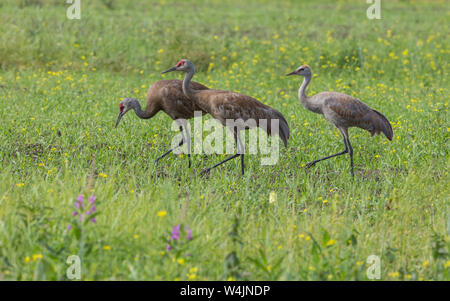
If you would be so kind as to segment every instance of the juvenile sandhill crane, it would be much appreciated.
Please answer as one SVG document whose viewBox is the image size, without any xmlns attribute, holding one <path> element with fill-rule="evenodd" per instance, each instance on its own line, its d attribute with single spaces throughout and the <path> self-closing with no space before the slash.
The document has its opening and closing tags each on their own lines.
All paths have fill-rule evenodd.
<svg viewBox="0 0 450 301">
<path fill-rule="evenodd" d="M 120 110 L 115 126 L 117 127 L 121 119 L 129 110 L 133 109 L 138 117 L 142 119 L 147 119 L 151 118 L 157 113 L 162 110 L 174 120 L 178 123 L 179 129 L 181 133 L 182 139 L 179 144 L 172 148 L 156 159 L 156 163 L 175 149 L 181 146 L 186 142 L 188 146 L 188 155 L 189 167 L 191 167 L 190 150 L 190 135 L 185 121 L 194 117 L 194 111 L 201 111 L 203 115 L 207 113 L 185 96 L 182 90 L 182 80 L 161 80 L 151 85 L 146 96 L 147 101 L 145 110 L 142 110 L 138 100 L 134 98 L 127 98 L 120 102 L 119 108 Z M 199 83 L 193 82 L 193 86 L 199 90 L 204 90 L 209 88 Z M 186 138 L 183 134 L 183 126 L 186 132 Z"/>
<path fill-rule="evenodd" d="M 232 120 L 234 124 L 233 128 L 229 128 L 233 133 L 237 149 L 236 153 L 213 166 L 202 170 L 201 174 L 209 172 L 211 169 L 239 156 L 241 157 L 241 166 L 242 174 L 244 174 L 244 147 L 240 138 L 240 131 L 246 129 L 252 128 L 247 121 L 254 120 L 257 126 L 264 129 L 270 135 L 274 133 L 278 134 L 286 147 L 289 137 L 289 128 L 285 119 L 281 113 L 251 97 L 231 91 L 215 90 L 210 89 L 206 90 L 200 90 L 190 83 L 195 71 L 195 67 L 191 61 L 184 59 L 178 62 L 175 66 L 161 73 L 165 73 L 175 71 L 181 71 L 186 73 L 182 86 L 184 94 L 202 109 L 210 114 L 223 125 L 227 127 L 227 120 Z M 279 123 L 279 129 L 271 129 L 271 121 L 276 119 Z M 267 128 L 264 128 L 263 120 L 267 121 Z"/>
<path fill-rule="evenodd" d="M 391 124 L 385 116 L 379 112 L 371 108 L 359 100 L 351 96 L 342 93 L 334 92 L 321 92 L 309 98 L 306 94 L 306 89 L 311 80 L 312 76 L 311 68 L 307 65 L 303 65 L 287 75 L 296 75 L 303 76 L 304 80 L 298 91 L 298 96 L 303 106 L 307 109 L 315 113 L 322 114 L 326 119 L 337 127 L 343 136 L 345 149 L 338 153 L 307 163 L 306 167 L 308 168 L 314 165 L 318 162 L 337 156 L 349 153 L 352 177 L 354 175 L 353 166 L 353 150 L 349 140 L 348 127 L 358 127 L 370 132 L 372 136 L 381 132 L 392 142 L 393 132 Z"/>
</svg>

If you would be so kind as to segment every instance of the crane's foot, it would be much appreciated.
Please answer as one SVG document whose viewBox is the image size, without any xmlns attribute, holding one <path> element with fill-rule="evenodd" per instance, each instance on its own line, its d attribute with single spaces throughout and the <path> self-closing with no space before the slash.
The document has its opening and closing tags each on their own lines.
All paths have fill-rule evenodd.
<svg viewBox="0 0 450 301">
<path fill-rule="evenodd" d="M 166 153 L 156 159 L 155 160 L 155 164 L 158 164 L 161 159 L 165 157 L 168 153 Z"/>
<path fill-rule="evenodd" d="M 210 173 L 211 168 L 207 168 L 203 169 L 200 173 L 200 175 L 205 175 Z"/>
<path fill-rule="evenodd" d="M 307 169 L 313 166 L 318 162 L 320 161 L 315 160 L 317 161 L 312 161 L 306 164 L 305 167 Z"/>
</svg>

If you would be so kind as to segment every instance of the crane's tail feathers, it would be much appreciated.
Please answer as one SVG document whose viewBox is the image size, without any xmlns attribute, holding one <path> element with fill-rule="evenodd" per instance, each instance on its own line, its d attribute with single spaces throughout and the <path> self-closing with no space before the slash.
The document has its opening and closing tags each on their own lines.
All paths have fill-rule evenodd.
<svg viewBox="0 0 450 301">
<path fill-rule="evenodd" d="M 264 111 L 260 116 L 260 120 L 258 120 L 258 126 L 267 132 L 268 135 L 278 134 L 281 139 L 287 148 L 288 141 L 290 134 L 289 127 L 287 122 L 283 115 L 275 109 L 269 108 L 269 110 Z M 272 128 L 272 121 L 278 120 L 278 129 Z M 261 120 L 266 120 L 267 122 L 262 125 Z"/>
<path fill-rule="evenodd" d="M 282 119 L 278 119 L 280 120 L 279 135 L 281 139 L 282 139 L 285 146 L 286 148 L 287 146 L 290 133 L 289 132 L 289 128 L 287 123 L 285 119 L 284 118 Z"/>
<path fill-rule="evenodd" d="M 271 118 L 274 119 L 278 119 L 279 123 L 278 135 L 279 135 L 283 142 L 285 146 L 286 147 L 287 147 L 289 136 L 290 138 L 290 133 L 288 124 L 286 120 L 283 115 L 279 112 L 275 110 L 274 111 L 275 117 Z"/>
<path fill-rule="evenodd" d="M 371 131 L 372 135 L 375 134 L 379 134 L 377 133 L 383 132 L 386 137 L 391 141 L 392 141 L 393 137 L 393 130 L 391 125 L 388 119 L 381 113 L 375 110 L 372 111 L 376 114 L 375 115 L 373 126 L 374 126 L 373 131 Z"/>
</svg>

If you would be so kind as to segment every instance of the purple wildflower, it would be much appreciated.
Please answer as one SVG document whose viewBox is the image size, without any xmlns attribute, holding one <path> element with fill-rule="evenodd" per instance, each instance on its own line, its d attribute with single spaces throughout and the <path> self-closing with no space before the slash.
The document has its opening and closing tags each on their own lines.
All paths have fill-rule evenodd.
<svg viewBox="0 0 450 301">
<path fill-rule="evenodd" d="M 81 195 L 78 195 L 74 203 L 74 205 L 76 209 L 77 210 L 73 211 L 72 216 L 78 216 L 80 221 L 81 222 L 85 221 L 89 221 L 93 223 L 96 223 L 97 221 L 96 217 L 91 216 L 90 218 L 89 215 L 92 215 L 95 211 L 96 213 L 97 209 L 95 205 L 96 197 L 93 193 L 89 198 L 85 205 L 85 197 L 83 194 L 79 194 Z M 72 229 L 72 225 L 68 225 L 66 229 L 71 230 Z M 84 228 L 80 230 L 84 231 Z"/>
<path fill-rule="evenodd" d="M 81 206 L 84 210 L 84 195 L 80 194 L 77 198 L 77 201 L 75 203 L 75 207 L 78 208 L 79 208 L 80 204 Z"/>
<path fill-rule="evenodd" d="M 183 240 L 186 239 L 186 241 L 189 241 L 193 239 L 192 230 L 188 228 L 189 227 L 183 225 L 183 229 L 180 228 L 182 228 L 182 224 L 178 224 L 174 226 L 173 226 L 170 237 L 166 237 L 169 244 L 167 245 L 166 250 L 169 251 L 171 250 L 179 244 L 182 245 L 187 242 L 182 241 L 181 235 L 182 236 L 181 230 L 183 230 Z M 178 243 L 175 241 L 179 241 Z"/>
<path fill-rule="evenodd" d="M 172 231 L 172 235 L 171 238 L 175 240 L 179 240 L 180 238 L 181 233 L 180 232 L 180 224 L 175 226 L 174 226 Z"/>
<path fill-rule="evenodd" d="M 95 202 L 96 198 L 95 194 L 94 196 L 93 194 L 91 197 L 90 195 L 89 202 L 92 204 Z"/>
<path fill-rule="evenodd" d="M 87 215 L 89 215 L 95 212 L 96 211 L 96 207 L 94 206 L 93 206 L 87 211 Z"/>
</svg>

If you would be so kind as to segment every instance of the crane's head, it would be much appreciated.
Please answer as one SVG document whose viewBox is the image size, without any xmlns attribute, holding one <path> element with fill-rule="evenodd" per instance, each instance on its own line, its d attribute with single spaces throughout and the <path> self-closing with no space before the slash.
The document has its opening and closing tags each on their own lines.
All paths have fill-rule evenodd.
<svg viewBox="0 0 450 301">
<path fill-rule="evenodd" d="M 311 68 L 307 65 L 303 65 L 299 67 L 294 71 L 290 73 L 286 74 L 286 76 L 294 75 L 305 76 L 311 76 L 312 74 Z"/>
<path fill-rule="evenodd" d="M 133 98 L 127 98 L 120 102 L 119 107 L 120 111 L 116 122 L 115 127 L 117 127 L 121 119 L 129 110 L 134 108 L 138 106 L 139 104 L 137 99 Z"/>
<path fill-rule="evenodd" d="M 181 71 L 186 72 L 195 71 L 195 69 L 194 64 L 190 61 L 186 59 L 183 59 L 179 61 L 178 62 L 176 65 L 169 69 L 162 72 L 162 74 L 174 71 Z"/>
</svg>

